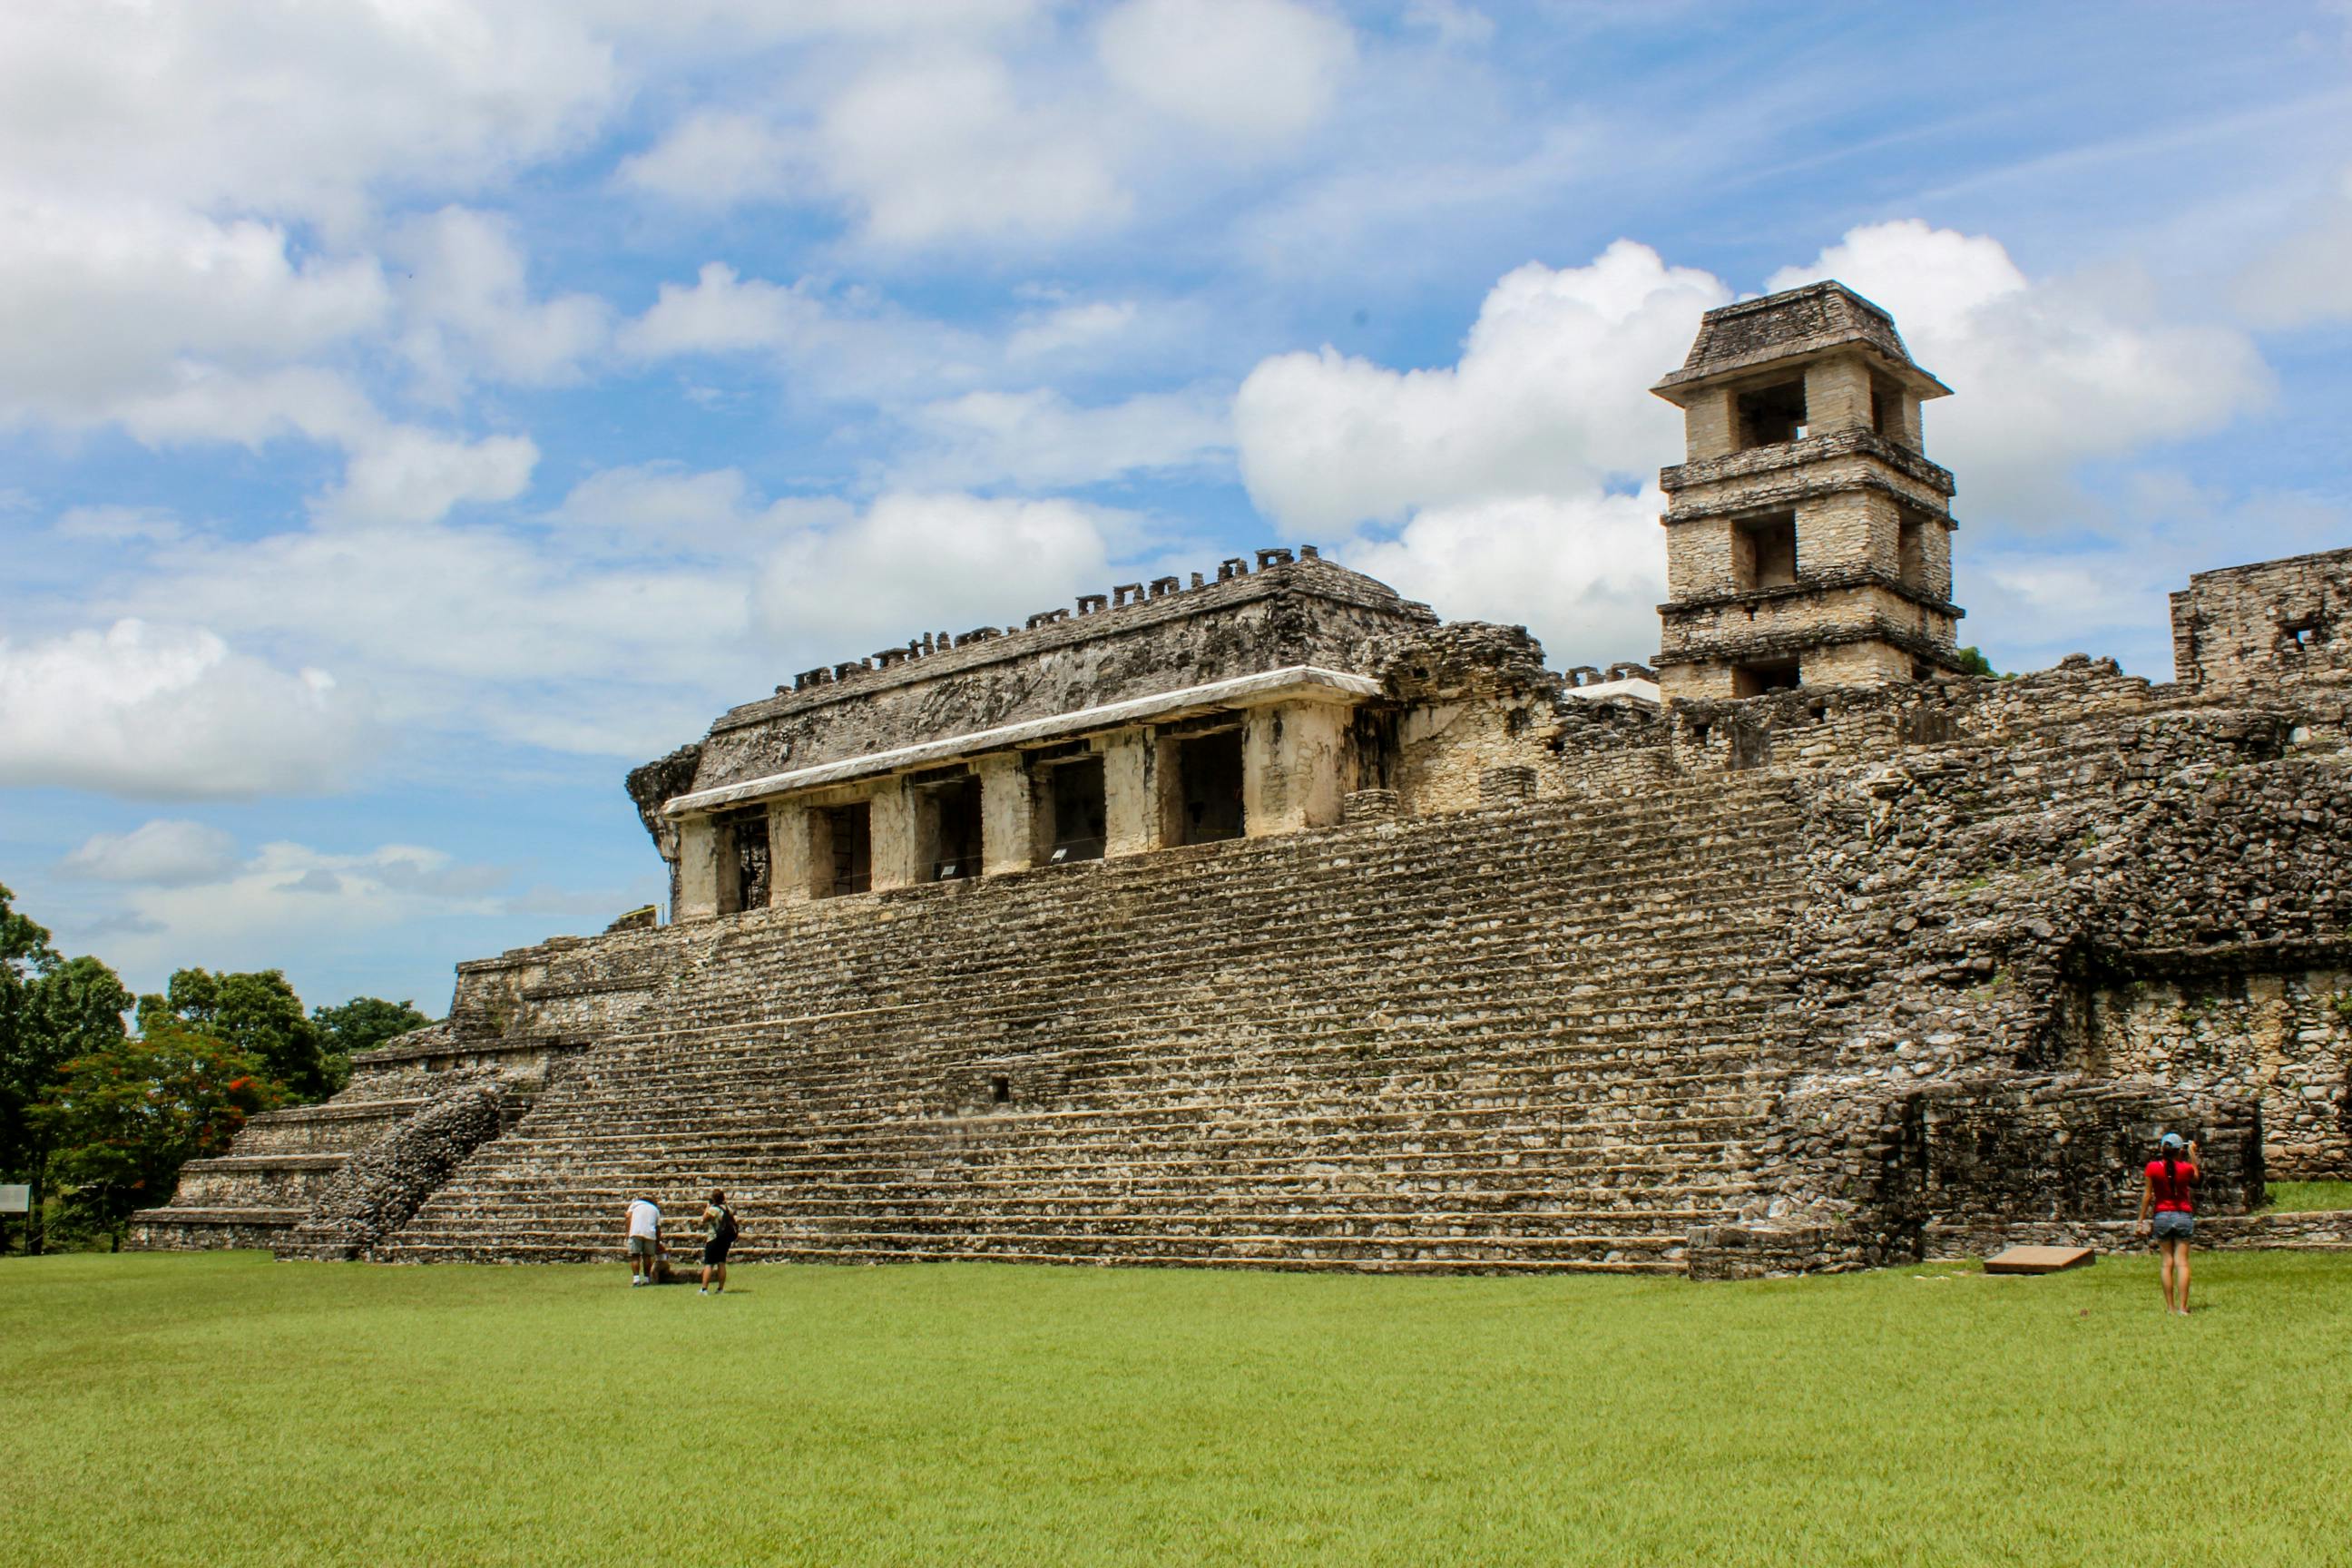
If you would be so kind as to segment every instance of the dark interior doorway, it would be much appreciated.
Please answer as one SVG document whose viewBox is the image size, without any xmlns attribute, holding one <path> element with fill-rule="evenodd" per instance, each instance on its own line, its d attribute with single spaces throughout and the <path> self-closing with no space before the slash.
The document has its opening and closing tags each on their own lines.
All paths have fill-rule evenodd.
<svg viewBox="0 0 2352 1568">
<path fill-rule="evenodd" d="M 1243 732 L 1237 728 L 1179 740 L 1176 750 L 1181 844 L 1192 845 L 1244 837 Z"/>
<path fill-rule="evenodd" d="M 979 875 L 982 848 L 982 801 L 978 780 L 967 778 L 922 790 L 922 805 L 928 819 L 924 825 L 925 841 L 930 851 L 929 874 L 933 880 L 964 879 Z"/>
<path fill-rule="evenodd" d="M 827 809 L 824 814 L 829 828 L 833 864 L 830 895 L 840 895 L 868 892 L 872 885 L 870 846 L 870 805 L 866 801 Z"/>
<path fill-rule="evenodd" d="M 767 815 L 764 808 L 733 815 L 722 820 L 733 845 L 732 861 L 727 870 L 731 882 L 726 890 L 730 900 L 721 906 L 726 913 L 766 908 L 770 901 L 772 859 Z"/>
<path fill-rule="evenodd" d="M 1104 856 L 1107 822 L 1105 779 L 1102 761 L 1097 755 L 1052 766 L 1050 789 L 1051 818 L 1046 861 L 1050 864 L 1100 858 Z"/>
</svg>

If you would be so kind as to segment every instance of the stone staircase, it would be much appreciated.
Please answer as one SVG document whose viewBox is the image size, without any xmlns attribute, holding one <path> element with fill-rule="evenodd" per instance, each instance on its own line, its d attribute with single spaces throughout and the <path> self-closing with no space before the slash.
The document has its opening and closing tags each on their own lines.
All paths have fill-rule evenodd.
<svg viewBox="0 0 2352 1568">
<path fill-rule="evenodd" d="M 498 1140 L 479 1150 L 381 1251 L 396 1260 L 561 1260 L 612 1256 L 625 1200 L 653 1195 L 687 1233 L 708 1189 L 722 1186 L 746 1218 L 739 1258 L 840 1261 L 959 1258 L 1408 1270 L 1576 1269 L 1680 1271 L 1685 1237 L 1756 1190 L 1754 1140 L 1786 1070 L 1781 1035 L 1790 1009 L 1778 933 L 1799 899 L 1793 843 L 1800 819 L 1787 781 L 1762 775 L 1664 785 L 1628 800 L 1515 801 L 1463 814 L 1211 845 L 748 915 L 690 956 L 680 977 Z"/>
<path fill-rule="evenodd" d="M 518 1120 L 560 1061 L 580 1050 L 581 1045 L 530 1037 L 467 1038 L 442 1024 L 404 1036 L 379 1050 L 354 1057 L 352 1082 L 327 1102 L 257 1114 L 248 1120 L 226 1155 L 185 1163 L 170 1205 L 133 1214 L 127 1246 L 138 1250 L 194 1250 L 229 1247 L 283 1248 L 325 1188 L 352 1158 L 404 1123 L 456 1070 L 489 1069 L 517 1086 L 509 1114 Z"/>
</svg>

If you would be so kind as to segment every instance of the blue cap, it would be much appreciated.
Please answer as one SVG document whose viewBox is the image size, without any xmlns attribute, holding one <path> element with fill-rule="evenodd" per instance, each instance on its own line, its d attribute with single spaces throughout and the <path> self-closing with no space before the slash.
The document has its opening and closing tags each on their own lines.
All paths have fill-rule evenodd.
<svg viewBox="0 0 2352 1568">
<path fill-rule="evenodd" d="M 2179 1149 L 2185 1146 L 2184 1141 L 2178 1133 L 2167 1132 L 2160 1139 L 2160 1146 L 2168 1149 Z"/>
</svg>

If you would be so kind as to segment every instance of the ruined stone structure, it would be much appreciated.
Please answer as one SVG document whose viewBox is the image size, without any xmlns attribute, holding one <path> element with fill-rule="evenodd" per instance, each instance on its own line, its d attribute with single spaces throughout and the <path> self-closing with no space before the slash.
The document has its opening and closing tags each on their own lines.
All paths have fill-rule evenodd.
<svg viewBox="0 0 2352 1568">
<path fill-rule="evenodd" d="M 173 1205 L 140 1216 L 143 1246 L 267 1245 L 298 1256 L 538 1261 L 605 1255 L 625 1199 L 647 1194 L 676 1214 L 723 1185 L 748 1216 L 740 1258 L 851 1261 L 953 1258 L 1432 1271 L 1591 1268 L 1734 1275 L 1864 1265 L 2020 1239 L 2116 1240 L 2132 1213 L 2137 1162 L 2160 1126 L 2198 1135 L 2210 1172 L 2202 1236 L 2352 1246 L 2352 1215 L 2255 1216 L 2266 1177 L 2352 1175 L 2352 766 L 2344 749 L 2352 551 L 2200 574 L 2174 603 L 2179 679 L 2158 686 L 2083 656 L 2015 679 L 1966 677 L 1955 665 L 1948 475 L 1923 458 L 1918 401 L 1941 394 L 1874 305 L 1824 284 L 1709 313 L 1688 363 L 1659 388 L 1689 413 L 1690 460 L 1666 472 L 1670 595 L 1657 664 L 1553 673 L 1524 629 L 1451 622 L 1309 551 L 1268 550 L 1191 579 L 1124 584 L 1007 627 L 942 633 L 803 675 L 629 778 L 629 792 L 672 876 L 671 914 L 462 965 L 450 1018 L 366 1058 L 335 1102 L 255 1119 L 229 1158 L 191 1164 Z"/>
</svg>

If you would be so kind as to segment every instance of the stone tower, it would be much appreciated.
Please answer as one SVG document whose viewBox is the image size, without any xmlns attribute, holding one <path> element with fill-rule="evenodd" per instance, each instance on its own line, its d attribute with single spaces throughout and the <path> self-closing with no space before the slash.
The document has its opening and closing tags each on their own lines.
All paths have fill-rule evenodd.
<svg viewBox="0 0 2352 1568">
<path fill-rule="evenodd" d="M 1919 404 L 1950 390 L 1912 361 L 1887 312 L 1832 280 L 1708 311 L 1685 364 L 1652 390 L 1685 411 L 1687 460 L 1664 469 L 1669 602 L 1662 605 L 1661 693 L 1669 700 L 1746 697 L 1796 685 L 1877 685 L 1927 679 L 1955 668 L 1955 624 L 1964 612 L 1951 603 L 1949 473 L 1921 455 Z"/>
</svg>

